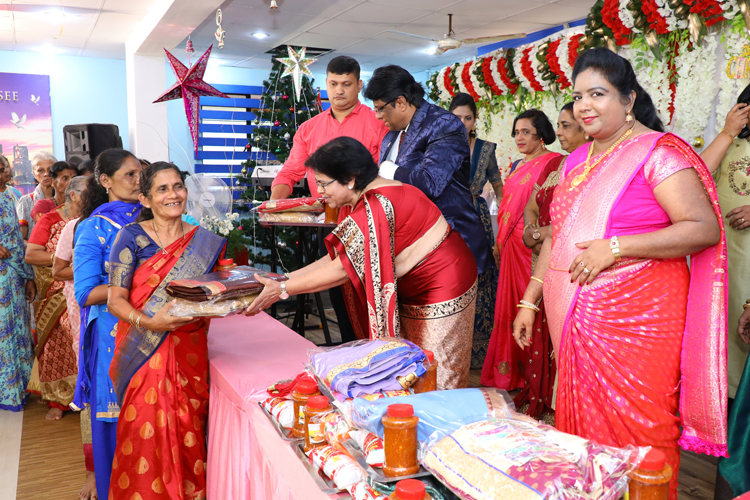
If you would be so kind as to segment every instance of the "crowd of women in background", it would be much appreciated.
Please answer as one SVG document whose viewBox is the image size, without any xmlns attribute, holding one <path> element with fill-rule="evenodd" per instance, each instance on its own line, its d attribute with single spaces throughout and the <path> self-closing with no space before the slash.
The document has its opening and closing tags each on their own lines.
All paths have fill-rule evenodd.
<svg viewBox="0 0 750 500">
<path fill-rule="evenodd" d="M 584 52 L 575 64 L 573 100 L 559 111 L 556 131 L 546 114 L 531 108 L 516 116 L 511 133 L 520 154 L 503 183 L 493 144 L 476 137 L 477 106 L 468 94 L 456 94 L 449 111 L 465 125 L 470 157 L 465 178 L 486 239 L 495 249 L 497 268 L 479 273 L 470 248 L 426 192 L 382 175 L 370 152 L 353 138 L 337 138 L 318 149 L 305 164 L 315 175 L 318 194 L 342 210 L 339 226 L 326 240 L 329 255 L 278 283 L 259 278 L 267 287 L 246 312 L 252 316 L 286 295 L 351 283 L 356 303 L 346 304 L 350 313 L 372 336 L 401 336 L 434 349 L 442 370 L 440 388 L 465 387 L 469 368 L 482 368 L 481 384 L 513 391 L 517 408 L 562 430 L 611 446 L 652 446 L 663 450 L 674 471 L 669 497 L 675 500 L 681 448 L 722 457 L 716 494 L 727 498 L 750 490 L 748 463 L 750 374 L 744 373 L 750 335 L 744 230 L 750 226 L 750 205 L 742 205 L 750 190 L 736 178 L 750 169 L 747 136 L 750 90 L 743 93 L 716 140 L 699 156 L 681 139 L 664 131 L 653 104 L 627 60 L 602 47 Z M 225 240 L 182 219 L 187 197 L 183 174 L 172 163 L 143 163 L 126 150 L 106 150 L 92 164 L 77 168 L 43 153 L 33 159 L 37 188 L 23 197 L 8 185 L 10 165 L 0 156 L 0 303 L 0 409 L 22 410 L 27 389 L 38 391 L 50 408 L 47 418 L 59 420 L 66 409 L 85 409 L 81 421 L 88 476 L 84 498 L 149 498 L 150 491 L 176 498 L 200 498 L 205 491 L 205 425 L 208 409 L 207 321 L 170 317 L 164 283 L 209 272 L 224 249 Z M 443 116 L 406 92 L 378 109 L 378 116 L 404 111 L 404 116 Z M 498 203 L 497 234 L 483 193 L 490 189 Z M 567 156 L 546 149 L 557 139 Z M 433 319 L 425 311 L 444 311 Z"/>
</svg>

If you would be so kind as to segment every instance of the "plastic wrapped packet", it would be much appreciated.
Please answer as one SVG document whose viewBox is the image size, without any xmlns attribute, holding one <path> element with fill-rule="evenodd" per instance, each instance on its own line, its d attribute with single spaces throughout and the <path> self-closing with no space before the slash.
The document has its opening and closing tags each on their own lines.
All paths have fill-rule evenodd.
<svg viewBox="0 0 750 500">
<path fill-rule="evenodd" d="M 340 443 L 350 437 L 351 428 L 343 417 L 336 412 L 332 412 L 324 417 L 322 422 L 325 440 L 331 447 L 340 448 Z"/>
<path fill-rule="evenodd" d="M 325 208 L 321 198 L 304 197 L 306 198 L 294 198 L 264 201 L 257 209 L 262 213 L 297 212 L 323 212 Z"/>
<path fill-rule="evenodd" d="M 269 398 L 264 400 L 262 404 L 264 409 L 277 421 L 282 428 L 286 428 L 288 429 L 292 427 L 294 420 L 294 410 L 292 401 L 280 398 Z"/>
<path fill-rule="evenodd" d="M 365 394 L 376 394 L 383 391 L 408 389 L 426 370 L 429 365 L 425 363 L 426 357 L 423 351 L 413 343 L 398 338 L 390 338 L 386 340 L 362 340 L 346 343 L 332 348 L 311 350 L 309 354 L 310 368 L 323 383 L 331 389 L 333 395 L 340 401 Z"/>
<path fill-rule="evenodd" d="M 283 212 L 281 213 L 264 213 L 260 214 L 259 221 L 264 222 L 291 223 L 305 223 L 312 224 L 322 222 L 317 213 L 295 212 Z"/>
<path fill-rule="evenodd" d="M 342 490 L 356 483 L 366 480 L 367 475 L 363 469 L 349 455 L 330 446 L 315 448 L 308 454 L 318 468 L 335 483 L 336 487 Z"/>
<path fill-rule="evenodd" d="M 373 467 L 382 468 L 385 458 L 385 453 L 382 439 L 375 435 L 365 430 L 353 430 L 349 432 L 350 438 L 356 442 L 358 446 L 365 456 L 366 463 Z"/>
<path fill-rule="evenodd" d="M 364 481 L 352 485 L 347 489 L 353 500 L 388 500 L 388 497 L 379 493 L 369 486 L 366 481 Z"/>
<path fill-rule="evenodd" d="M 512 400 L 506 391 L 492 388 L 471 388 L 428 392 L 398 398 L 398 403 L 412 405 L 415 415 L 419 417 L 418 432 L 418 440 L 422 445 L 426 444 L 433 434 L 442 437 L 458 429 L 465 424 L 493 418 L 510 418 L 527 419 L 532 422 L 537 422 L 527 416 L 516 413 Z M 382 438 L 383 432 L 382 418 L 393 401 L 388 399 L 380 399 L 373 401 L 368 401 L 362 398 L 354 398 L 350 405 L 350 418 L 353 426 L 361 429 L 365 429 Z"/>
<path fill-rule="evenodd" d="M 430 442 L 422 464 L 445 485 L 463 498 L 473 500 L 489 500 L 499 498 L 512 498 L 518 500 L 536 500 L 540 498 L 563 500 L 615 500 L 621 497 L 627 487 L 628 475 L 640 462 L 648 449 L 628 447 L 624 449 L 602 446 L 579 437 L 563 433 L 547 425 L 523 420 L 491 419 L 469 424 L 438 440 Z"/>
<path fill-rule="evenodd" d="M 179 317 L 224 317 L 243 310 L 250 306 L 260 292 L 261 291 L 245 296 L 222 300 L 201 302 L 195 302 L 182 299 L 175 299 L 176 303 L 170 308 L 168 312 L 170 316 Z"/>
</svg>

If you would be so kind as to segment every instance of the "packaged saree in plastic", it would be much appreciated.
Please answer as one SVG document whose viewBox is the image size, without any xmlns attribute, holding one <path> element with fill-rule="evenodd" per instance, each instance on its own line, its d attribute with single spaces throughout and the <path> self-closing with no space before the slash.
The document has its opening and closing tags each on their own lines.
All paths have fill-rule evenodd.
<svg viewBox="0 0 750 500">
<path fill-rule="evenodd" d="M 325 208 L 321 198 L 303 197 L 305 198 L 296 198 L 264 201 L 258 208 L 259 213 L 297 212 L 323 212 Z"/>
<path fill-rule="evenodd" d="M 264 285 L 256 280 L 255 274 L 278 281 L 284 281 L 288 279 L 284 276 L 248 266 L 240 266 L 224 271 L 217 271 L 190 278 L 170 281 L 166 288 L 167 293 L 172 297 L 194 302 L 203 302 L 221 300 L 240 297 L 260 292 Z"/>
<path fill-rule="evenodd" d="M 311 364 L 314 372 L 333 392 L 337 399 L 351 398 L 364 394 L 373 394 L 381 391 L 406 389 L 426 371 L 425 363 L 426 357 L 423 351 L 411 342 L 395 338 L 388 340 L 356 341 L 311 355 Z"/>
<path fill-rule="evenodd" d="M 639 464 L 648 449 L 629 447 L 622 449 L 603 446 L 576 436 L 560 432 L 549 426 L 531 421 L 504 419 L 490 419 L 469 424 L 435 442 L 426 453 L 422 464 L 459 497 L 469 500 L 520 500 L 543 499 L 566 500 L 615 500 L 620 498 L 628 484 L 627 474 Z"/>
</svg>

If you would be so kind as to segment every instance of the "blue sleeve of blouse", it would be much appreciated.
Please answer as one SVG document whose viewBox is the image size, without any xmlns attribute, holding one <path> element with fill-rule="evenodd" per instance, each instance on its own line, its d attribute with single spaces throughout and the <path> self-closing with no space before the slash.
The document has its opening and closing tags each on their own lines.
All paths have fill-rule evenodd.
<svg viewBox="0 0 750 500">
<path fill-rule="evenodd" d="M 104 270 L 104 258 L 107 244 L 105 234 L 101 229 L 97 230 L 94 219 L 87 219 L 80 224 L 76 232 L 74 258 L 74 282 L 75 296 L 79 305 L 83 308 L 91 292 L 95 287 L 108 282 L 108 277 Z"/>
</svg>

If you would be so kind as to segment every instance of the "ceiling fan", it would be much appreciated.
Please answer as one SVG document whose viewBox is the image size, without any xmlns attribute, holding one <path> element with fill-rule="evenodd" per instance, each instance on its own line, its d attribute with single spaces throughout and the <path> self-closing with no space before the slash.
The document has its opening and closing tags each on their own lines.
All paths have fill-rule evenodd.
<svg viewBox="0 0 750 500">
<path fill-rule="evenodd" d="M 465 44 L 492 43 L 511 39 L 522 38 L 527 35 L 522 33 L 504 35 L 483 37 L 463 39 L 457 39 L 455 33 L 452 28 L 452 18 L 453 14 L 447 14 L 449 18 L 449 29 L 442 39 L 433 39 L 409 33 L 393 30 L 387 30 L 391 32 L 409 36 L 416 37 L 438 42 L 438 46 L 434 53 L 436 55 L 440 55 L 444 53 L 448 50 L 456 49 Z"/>
</svg>

